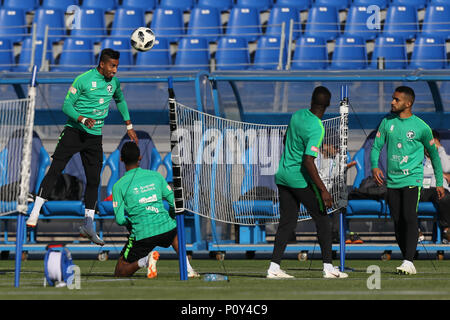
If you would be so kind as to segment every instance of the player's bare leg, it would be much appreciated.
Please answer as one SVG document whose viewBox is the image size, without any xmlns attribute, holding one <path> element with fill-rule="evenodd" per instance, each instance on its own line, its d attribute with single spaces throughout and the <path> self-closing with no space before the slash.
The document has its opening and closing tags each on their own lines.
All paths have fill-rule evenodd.
<svg viewBox="0 0 450 320">
<path fill-rule="evenodd" d="M 188 257 L 186 257 L 187 270 L 188 274 L 188 278 L 196 278 L 200 277 L 200 274 L 196 271 L 194 270 L 190 264 Z M 177 234 L 172 242 L 172 246 L 178 255 L 178 252 L 179 254 L 178 239 Z"/>
</svg>

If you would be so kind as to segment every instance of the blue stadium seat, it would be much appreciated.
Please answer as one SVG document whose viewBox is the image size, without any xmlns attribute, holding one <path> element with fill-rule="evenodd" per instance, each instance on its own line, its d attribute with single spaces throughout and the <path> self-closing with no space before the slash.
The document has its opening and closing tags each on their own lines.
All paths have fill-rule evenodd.
<svg viewBox="0 0 450 320">
<path fill-rule="evenodd" d="M 102 9 L 105 11 L 110 11 L 115 10 L 118 6 L 118 0 L 104 0 L 100 1 L 96 0 L 83 0 L 81 5 L 85 8 L 91 8 Z"/>
<path fill-rule="evenodd" d="M 23 146 L 23 130 L 19 129 L 12 133 L 7 142 L 0 151 L 0 167 L 2 168 L 0 176 L 0 186 L 11 184 L 20 181 L 20 174 L 17 170 L 17 167 L 11 164 L 20 163 L 22 159 L 22 153 L 17 154 L 9 151 L 13 149 L 18 150 L 22 150 Z M 40 184 L 45 176 L 46 170 L 50 162 L 50 158 L 38 134 L 33 130 L 30 173 L 29 192 L 34 194 L 38 194 Z M 17 203 L 16 201 L 7 203 L 7 201 L 0 201 L 0 208 L 8 208 L 8 210 L 12 210 L 16 209 Z M 28 207 L 28 213 L 31 212 L 33 204 L 31 202 Z M 5 230 L 5 239 L 7 239 L 7 230 Z M 4 210 L 0 209 L 0 213 Z"/>
<path fill-rule="evenodd" d="M 48 33 L 48 37 L 52 42 L 56 42 L 62 40 L 66 35 L 65 25 L 64 18 L 64 11 L 56 9 L 40 8 L 35 11 L 33 22 L 37 24 L 36 32 L 37 38 L 44 38 L 46 26 L 48 25 L 49 28 Z"/>
<path fill-rule="evenodd" d="M 236 6 L 249 8 L 248 7 L 256 8 L 261 11 L 264 11 L 270 9 L 273 5 L 273 0 L 236 0 Z"/>
<path fill-rule="evenodd" d="M 190 17 L 187 30 L 187 35 L 195 37 L 205 37 L 209 41 L 217 41 L 218 37 L 222 35 L 221 17 L 219 9 L 211 7 L 212 8 L 206 8 L 196 7 L 191 10 Z"/>
<path fill-rule="evenodd" d="M 233 0 L 198 0 L 198 2 L 197 6 L 202 7 L 213 7 L 218 9 L 222 11 L 226 11 L 230 10 L 233 6 Z"/>
<path fill-rule="evenodd" d="M 103 40 L 106 35 L 106 29 L 104 13 L 103 9 L 91 9 L 81 8 L 79 15 L 80 28 L 73 28 L 70 35 L 79 38 L 87 38 L 94 42 L 99 42 Z"/>
<path fill-rule="evenodd" d="M 379 29 L 369 29 L 367 25 L 368 19 L 374 14 L 368 12 L 368 6 L 352 5 L 349 9 L 345 26 L 344 35 L 349 36 L 357 36 L 361 37 L 365 40 L 371 40 L 375 39 L 379 32 Z"/>
<path fill-rule="evenodd" d="M 405 39 L 414 39 L 419 31 L 418 16 L 417 10 L 414 6 L 398 5 L 390 5 L 387 10 L 383 33 L 387 35 L 398 36 L 402 37 Z"/>
<path fill-rule="evenodd" d="M 450 39 L 450 1 L 448 5 L 437 4 L 433 5 L 430 4 L 426 9 L 425 15 L 422 28 L 422 35 L 438 36 L 446 39 Z"/>
<path fill-rule="evenodd" d="M 79 0 L 43 0 L 42 6 L 40 7 L 51 9 L 58 9 L 64 11 L 66 11 L 69 6 L 74 5 L 79 5 Z"/>
<path fill-rule="evenodd" d="M 160 0 L 160 2 L 159 6 L 163 8 L 175 8 L 179 9 L 183 11 L 189 11 L 193 8 L 195 4 L 195 0 Z"/>
<path fill-rule="evenodd" d="M 84 196 L 86 184 L 86 177 L 80 154 L 81 153 L 76 153 L 69 161 L 62 173 L 68 174 L 75 177 L 80 180 L 83 184 L 83 195 L 81 200 L 52 200 L 46 201 L 42 208 L 42 212 L 45 218 L 83 218 L 85 214 Z M 106 159 L 105 155 L 103 155 L 103 161 L 102 172 L 105 165 Z M 101 183 L 99 186 L 99 195 L 100 193 Z"/>
<path fill-rule="evenodd" d="M 332 6 L 336 7 L 338 11 L 347 9 L 350 5 L 351 4 L 351 0 L 315 0 L 315 6 Z"/>
<path fill-rule="evenodd" d="M 422 9 L 426 7 L 428 3 L 428 0 L 392 0 L 392 5 L 410 6 L 414 6 L 417 9 Z"/>
<path fill-rule="evenodd" d="M 302 36 L 297 40 L 293 57 L 291 65 L 291 70 L 314 69 L 326 69 L 328 66 L 328 56 L 327 47 L 325 39 L 319 37 L 307 36 Z"/>
<path fill-rule="evenodd" d="M 267 36 L 263 36 L 259 38 L 257 46 L 254 57 L 254 61 L 251 69 L 277 70 L 279 65 L 279 59 L 281 47 L 281 41 L 280 37 Z M 281 65 L 279 70 L 283 70 L 286 62 L 286 46 L 283 46 L 282 58 Z"/>
<path fill-rule="evenodd" d="M 184 26 L 183 17 L 181 10 L 176 8 L 170 9 L 158 7 L 154 11 L 152 20 L 151 24 L 151 28 L 155 33 L 156 37 L 163 37 L 167 38 L 171 42 L 175 42 L 179 40 L 179 38 L 185 34 Z"/>
<path fill-rule="evenodd" d="M 130 36 L 135 29 L 139 27 L 145 26 L 145 12 L 141 9 L 135 9 L 123 8 L 121 7 L 116 10 L 113 23 L 112 22 L 111 36 L 123 37 Z"/>
<path fill-rule="evenodd" d="M 426 69 L 442 69 L 446 67 L 447 61 L 445 43 L 444 39 L 438 37 L 424 36 L 418 36 L 414 44 L 413 52 L 411 57 L 410 68 L 415 69 L 421 68 Z"/>
<path fill-rule="evenodd" d="M 434 5 L 438 4 L 443 5 L 450 5 L 450 0 L 429 0 L 429 4 Z"/>
<path fill-rule="evenodd" d="M 376 40 L 374 50 L 372 56 L 371 62 L 369 67 L 372 69 L 378 69 L 378 58 L 384 58 L 384 69 L 403 69 L 407 68 L 408 63 L 407 59 L 406 44 L 404 39 L 400 37 L 396 37 L 380 35 Z"/>
<path fill-rule="evenodd" d="M 285 22 L 285 28 L 286 40 L 290 40 L 288 39 L 290 24 L 290 20 L 293 20 L 293 39 L 297 39 L 300 35 L 301 31 L 300 18 L 300 13 L 297 9 L 289 7 L 280 7 L 276 6 L 271 9 L 268 20 L 267 24 L 266 35 L 276 36 L 280 36 L 282 32 L 282 23 Z"/>
<path fill-rule="evenodd" d="M 15 42 L 19 42 L 23 40 L 27 33 L 26 20 L 26 12 L 22 9 L 12 9 L 0 8 L 0 38 L 7 39 Z"/>
<path fill-rule="evenodd" d="M 367 66 L 367 59 L 366 46 L 365 42 L 362 38 L 358 37 L 350 37 L 342 36 L 335 40 L 336 42 L 330 67 L 332 69 L 365 69 Z"/>
<path fill-rule="evenodd" d="M 161 157 L 151 137 L 147 132 L 139 130 L 135 130 L 139 140 L 139 146 L 142 159 L 140 161 L 140 167 L 146 169 L 157 171 L 162 162 Z M 125 167 L 122 161 L 120 161 L 120 152 L 124 143 L 130 141 L 129 137 L 126 133 L 121 140 L 117 148 L 110 154 L 105 163 L 105 167 L 110 168 L 111 174 L 107 184 L 106 191 L 107 197 L 112 194 L 113 185 L 126 173 Z M 114 212 L 112 204 L 112 201 L 99 201 L 98 207 L 100 216 L 114 216 Z"/>
<path fill-rule="evenodd" d="M 386 9 L 388 5 L 390 2 L 390 0 L 353 0 L 353 1 L 352 5 L 365 6 L 375 5 L 379 7 L 380 7 L 381 10 Z"/>
<path fill-rule="evenodd" d="M 175 59 L 174 68 L 176 70 L 204 70 L 209 71 L 210 60 L 209 49 L 209 45 L 205 38 L 188 37 L 180 40 L 179 43 Z"/>
<path fill-rule="evenodd" d="M 32 38 L 28 37 L 22 42 L 22 46 L 17 67 L 14 68 L 14 71 L 21 72 L 26 72 L 30 71 L 30 67 L 32 51 Z M 34 61 L 34 65 L 37 65 L 38 71 L 41 67 L 44 43 L 43 39 L 36 39 Z M 46 59 L 49 64 L 53 64 L 52 47 L 51 42 L 48 42 L 46 49 Z"/>
<path fill-rule="evenodd" d="M 308 13 L 308 17 L 305 30 L 305 35 L 324 38 L 328 41 L 333 40 L 340 35 L 340 31 L 339 14 L 336 7 L 313 6 Z"/>
<path fill-rule="evenodd" d="M 103 40 L 101 46 L 101 51 L 105 48 L 111 48 L 115 50 L 120 52 L 119 66 L 118 71 L 128 71 L 133 68 L 134 63 L 133 62 L 133 57 L 132 50 L 129 38 L 118 38 L 110 37 Z M 100 54 L 99 57 L 100 59 Z"/>
<path fill-rule="evenodd" d="M 251 42 L 256 41 L 262 32 L 259 12 L 257 8 L 253 8 L 249 7 L 245 8 L 241 7 L 235 7 L 231 10 L 226 30 L 226 35 L 234 37 L 242 37 L 246 39 Z"/>
<path fill-rule="evenodd" d="M 15 64 L 13 46 L 12 42 L 8 39 L 4 39 L 0 38 L 0 71 L 11 71 L 12 69 Z"/>
<path fill-rule="evenodd" d="M 170 48 L 167 39 L 163 38 L 157 38 L 153 47 L 150 51 L 146 52 L 137 52 L 136 57 L 136 67 L 134 70 L 142 71 L 161 70 L 168 70 L 171 66 L 171 61 Z"/>
<path fill-rule="evenodd" d="M 296 9 L 300 11 L 304 11 L 309 9 L 311 7 L 313 0 L 277 0 L 276 5 L 276 6 L 285 7 L 291 7 Z"/>
<path fill-rule="evenodd" d="M 216 66 L 217 70 L 246 70 L 249 66 L 250 60 L 247 41 L 243 38 L 235 37 L 222 37 L 218 42 L 217 50 L 216 55 Z"/>
<path fill-rule="evenodd" d="M 123 0 L 122 5 L 122 7 L 127 8 L 140 9 L 144 11 L 145 12 L 149 11 L 153 11 L 156 6 L 158 2 L 157 0 Z"/>
<path fill-rule="evenodd" d="M 3 3 L 3 8 L 8 8 L 23 9 L 28 11 L 32 11 L 38 7 L 39 7 L 39 0 L 4 0 Z"/>
<path fill-rule="evenodd" d="M 59 61 L 59 64 L 51 69 L 53 71 L 76 72 L 87 71 L 95 66 L 94 46 L 91 40 L 85 39 L 78 39 L 74 37 L 70 37 L 65 40 Z"/>
</svg>

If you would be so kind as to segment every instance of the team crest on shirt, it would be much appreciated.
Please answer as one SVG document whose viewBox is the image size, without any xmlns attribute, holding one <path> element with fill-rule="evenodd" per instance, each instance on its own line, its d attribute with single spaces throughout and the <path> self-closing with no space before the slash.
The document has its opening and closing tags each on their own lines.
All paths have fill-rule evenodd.
<svg viewBox="0 0 450 320">
<path fill-rule="evenodd" d="M 110 84 L 108 84 L 106 88 L 109 93 L 112 93 L 113 89 L 113 86 Z"/>
<path fill-rule="evenodd" d="M 412 138 L 413 140 L 415 136 L 415 132 L 411 130 L 409 131 L 408 131 L 406 135 L 408 139 L 412 140 Z"/>
</svg>

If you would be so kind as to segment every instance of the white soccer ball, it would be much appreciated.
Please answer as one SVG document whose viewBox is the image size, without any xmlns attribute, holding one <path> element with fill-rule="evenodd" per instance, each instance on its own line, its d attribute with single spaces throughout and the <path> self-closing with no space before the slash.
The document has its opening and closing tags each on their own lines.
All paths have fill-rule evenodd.
<svg viewBox="0 0 450 320">
<path fill-rule="evenodd" d="M 155 37 L 154 33 L 150 28 L 144 27 L 140 27 L 133 31 L 130 40 L 132 47 L 139 51 L 144 52 L 149 51 L 154 45 L 155 41 Z"/>
</svg>

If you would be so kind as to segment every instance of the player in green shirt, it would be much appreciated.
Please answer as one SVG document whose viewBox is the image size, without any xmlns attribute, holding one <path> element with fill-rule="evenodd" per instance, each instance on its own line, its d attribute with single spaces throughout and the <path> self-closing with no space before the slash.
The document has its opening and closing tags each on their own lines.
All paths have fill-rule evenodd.
<svg viewBox="0 0 450 320">
<path fill-rule="evenodd" d="M 131 123 L 126 101 L 121 90 L 119 81 L 115 76 L 119 64 L 120 52 L 107 48 L 101 51 L 99 66 L 80 75 L 75 79 L 66 96 L 62 109 L 64 113 L 68 116 L 68 120 L 59 138 L 54 154 L 52 155 L 53 161 L 47 173 L 42 182 L 31 213 L 26 223 L 30 227 L 36 226 L 41 208 L 54 187 L 58 177 L 62 172 L 73 155 L 79 151 L 86 176 L 85 205 L 85 222 L 80 228 L 80 234 L 97 244 L 104 245 L 103 240 L 98 237 L 93 227 L 93 222 L 98 196 L 98 189 L 103 160 L 102 137 L 102 129 L 104 121 L 108 114 L 110 101 L 114 99 L 127 127 L 127 132 L 131 140 L 138 142 L 136 134 Z"/>
<path fill-rule="evenodd" d="M 320 177 L 314 161 L 317 156 L 324 137 L 324 128 L 321 120 L 327 108 L 330 104 L 331 94 L 327 88 L 321 86 L 314 89 L 310 109 L 303 109 L 296 112 L 291 118 L 286 134 L 286 139 L 284 151 L 281 157 L 275 179 L 279 192 L 280 214 L 279 224 L 275 238 L 275 242 L 270 265 L 267 271 L 267 278 L 271 279 L 294 278 L 280 269 L 280 263 L 290 236 L 296 228 L 300 204 L 304 205 L 316 224 L 318 240 L 321 248 L 323 264 L 323 277 L 328 278 L 347 278 L 347 274 L 341 272 L 332 265 L 332 229 L 331 220 L 325 209 L 332 207 L 332 198 Z"/>
<path fill-rule="evenodd" d="M 443 184 L 443 172 L 437 148 L 435 144 L 431 129 L 423 120 L 412 114 L 411 110 L 415 99 L 415 93 L 410 87 L 402 86 L 395 89 L 391 104 L 391 114 L 382 120 L 375 138 L 370 157 L 373 177 L 379 186 L 383 183 L 384 177 L 382 170 L 378 168 L 379 156 L 385 143 L 387 147 L 387 201 L 394 224 L 396 240 L 404 258 L 402 265 L 397 268 L 397 272 L 403 274 L 417 274 L 413 261 L 416 250 L 418 238 L 418 223 L 417 210 L 423 178 L 424 147 L 430 156 L 436 179 L 436 189 L 439 199 L 445 195 Z"/>
<path fill-rule="evenodd" d="M 124 277 L 133 275 L 139 268 L 147 267 L 147 278 L 153 278 L 157 276 L 156 262 L 159 258 L 159 253 L 153 250 L 156 246 L 167 247 L 172 246 L 178 254 L 178 240 L 175 218 L 174 195 L 172 190 L 162 175 L 158 172 L 140 168 L 138 163 L 141 158 L 139 148 L 134 142 L 126 142 L 121 149 L 121 160 L 125 165 L 126 173 L 113 185 L 113 205 L 116 223 L 127 228 L 130 232 L 129 238 L 121 253 L 115 269 L 115 276 Z M 187 265 L 188 277 L 198 277 L 199 275 L 191 266 L 187 258 Z M 167 201 L 169 208 L 169 212 L 164 208 L 163 199 Z"/>
</svg>

